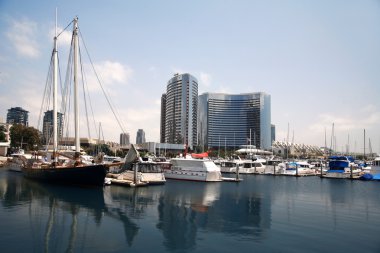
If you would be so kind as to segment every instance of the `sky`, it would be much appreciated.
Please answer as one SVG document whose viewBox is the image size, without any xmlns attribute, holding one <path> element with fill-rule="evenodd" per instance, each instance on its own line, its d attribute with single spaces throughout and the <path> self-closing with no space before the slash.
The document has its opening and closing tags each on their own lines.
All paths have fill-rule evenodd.
<svg viewBox="0 0 380 253">
<path fill-rule="evenodd" d="M 130 133 L 131 143 L 135 142 L 137 130 L 141 128 L 145 131 L 147 141 L 159 142 L 160 126 L 160 100 L 169 79 L 176 73 L 189 73 L 197 78 L 199 95 L 205 92 L 220 92 L 232 94 L 263 92 L 271 94 L 271 120 L 276 126 L 276 140 L 287 140 L 311 145 L 324 146 L 326 132 L 326 144 L 330 146 L 333 123 L 337 150 L 345 150 L 348 143 L 350 151 L 364 152 L 364 128 L 366 133 L 366 149 L 368 153 L 370 140 L 372 151 L 380 152 L 380 1 L 376 0 L 261 0 L 202 0 L 184 1 L 180 0 L 98 1 L 46 0 L 38 1 L 0 0 L 0 117 L 5 121 L 8 108 L 19 106 L 29 111 L 30 126 L 37 127 L 53 44 L 56 7 L 58 11 L 58 30 L 65 28 L 76 15 L 79 19 L 79 28 L 96 71 L 126 132 Z M 86 75 L 95 116 L 92 125 L 101 125 L 104 139 L 117 142 L 122 131 L 111 111 L 93 73 Z M 58 47 L 61 73 L 65 73 L 71 27 L 58 38 Z M 91 70 L 83 45 L 80 49 L 84 56 L 83 66 Z M 85 123 L 85 117 L 81 115 L 81 126 Z"/>
</svg>

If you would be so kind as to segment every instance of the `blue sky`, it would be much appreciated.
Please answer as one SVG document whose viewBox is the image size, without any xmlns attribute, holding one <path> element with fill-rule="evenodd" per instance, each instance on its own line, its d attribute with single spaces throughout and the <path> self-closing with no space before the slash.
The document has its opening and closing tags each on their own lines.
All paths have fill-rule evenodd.
<svg viewBox="0 0 380 253">
<path fill-rule="evenodd" d="M 52 32 L 54 28 L 55 8 L 58 7 L 58 27 L 65 27 L 75 16 L 79 16 L 79 26 L 96 69 L 133 142 L 138 128 L 145 129 L 147 141 L 159 141 L 160 96 L 166 91 L 167 81 L 176 73 L 189 72 L 199 80 L 199 94 L 206 92 L 224 92 L 233 94 L 262 91 L 272 95 L 272 123 L 276 125 L 278 140 L 286 140 L 289 123 L 289 139 L 301 143 L 323 146 L 326 128 L 328 146 L 330 142 L 331 127 L 334 122 L 338 150 L 344 149 L 350 135 L 350 150 L 363 151 L 363 129 L 366 129 L 367 142 L 370 137 L 373 151 L 380 152 L 380 0 L 330 0 L 310 1 L 306 0 L 232 1 L 73 1 L 36 1 L 0 0 L 0 117 L 5 118 L 9 107 L 20 106 L 30 112 L 30 124 L 36 127 L 52 48 Z M 97 116 L 96 120 L 101 123 L 106 139 L 117 141 L 121 132 L 96 84 L 89 83 L 93 93 L 92 98 Z M 65 33 L 59 45 L 61 63 L 67 61 L 67 43 Z M 94 81 L 93 77 L 89 76 L 89 82 Z"/>
</svg>

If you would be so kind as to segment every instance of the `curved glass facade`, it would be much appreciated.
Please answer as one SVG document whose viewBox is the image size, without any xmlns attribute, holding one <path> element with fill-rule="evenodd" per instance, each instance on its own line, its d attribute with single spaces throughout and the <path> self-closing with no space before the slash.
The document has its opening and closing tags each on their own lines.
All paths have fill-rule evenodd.
<svg viewBox="0 0 380 253">
<path fill-rule="evenodd" d="M 224 146 L 231 147 L 237 147 L 241 145 L 252 144 L 259 148 L 269 149 L 271 145 L 271 118 L 270 95 L 261 92 L 259 93 L 237 94 L 237 95 L 213 93 L 205 93 L 199 96 L 199 101 L 198 114 L 199 118 L 198 129 L 198 137 L 199 145 L 209 148 Z"/>
<path fill-rule="evenodd" d="M 162 131 L 165 133 L 164 138 L 164 143 L 183 144 L 187 143 L 191 150 L 197 143 L 197 118 L 198 96 L 198 84 L 196 78 L 188 74 L 177 75 L 169 80 L 167 87 L 166 97 L 164 127 L 161 126 Z"/>
</svg>

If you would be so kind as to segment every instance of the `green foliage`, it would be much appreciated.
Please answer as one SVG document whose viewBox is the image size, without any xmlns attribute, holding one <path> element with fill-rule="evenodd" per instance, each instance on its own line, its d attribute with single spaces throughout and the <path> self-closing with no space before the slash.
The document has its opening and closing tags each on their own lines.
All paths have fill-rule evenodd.
<svg viewBox="0 0 380 253">
<path fill-rule="evenodd" d="M 5 132 L 6 130 L 4 126 L 2 124 L 0 127 L 0 142 L 5 142 L 6 140 Z"/>
<path fill-rule="evenodd" d="M 33 150 L 41 145 L 40 140 L 40 135 L 38 130 L 32 127 L 27 127 L 21 124 L 14 124 L 10 129 L 11 147 L 16 148 L 20 147 L 21 148 L 25 149 L 26 151 L 31 150 Z"/>
</svg>

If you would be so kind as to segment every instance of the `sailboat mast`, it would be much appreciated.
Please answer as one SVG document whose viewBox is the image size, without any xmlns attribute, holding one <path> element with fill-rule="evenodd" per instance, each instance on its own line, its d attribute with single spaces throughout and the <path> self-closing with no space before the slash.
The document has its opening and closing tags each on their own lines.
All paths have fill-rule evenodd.
<svg viewBox="0 0 380 253">
<path fill-rule="evenodd" d="M 58 66 L 57 45 L 57 12 L 56 10 L 56 14 L 55 35 L 54 39 L 53 58 L 53 156 L 55 161 L 57 160 L 56 157 L 56 153 L 58 149 L 58 139 L 57 128 L 58 124 L 57 119 L 57 107 L 58 79 Z"/>
<path fill-rule="evenodd" d="M 79 52 L 78 43 L 78 17 L 74 17 L 74 28 L 73 32 L 74 42 L 74 109 L 75 121 L 74 119 L 75 127 L 75 148 L 76 152 L 80 152 L 80 147 L 79 126 L 79 115 L 78 94 L 78 50 Z"/>
</svg>

